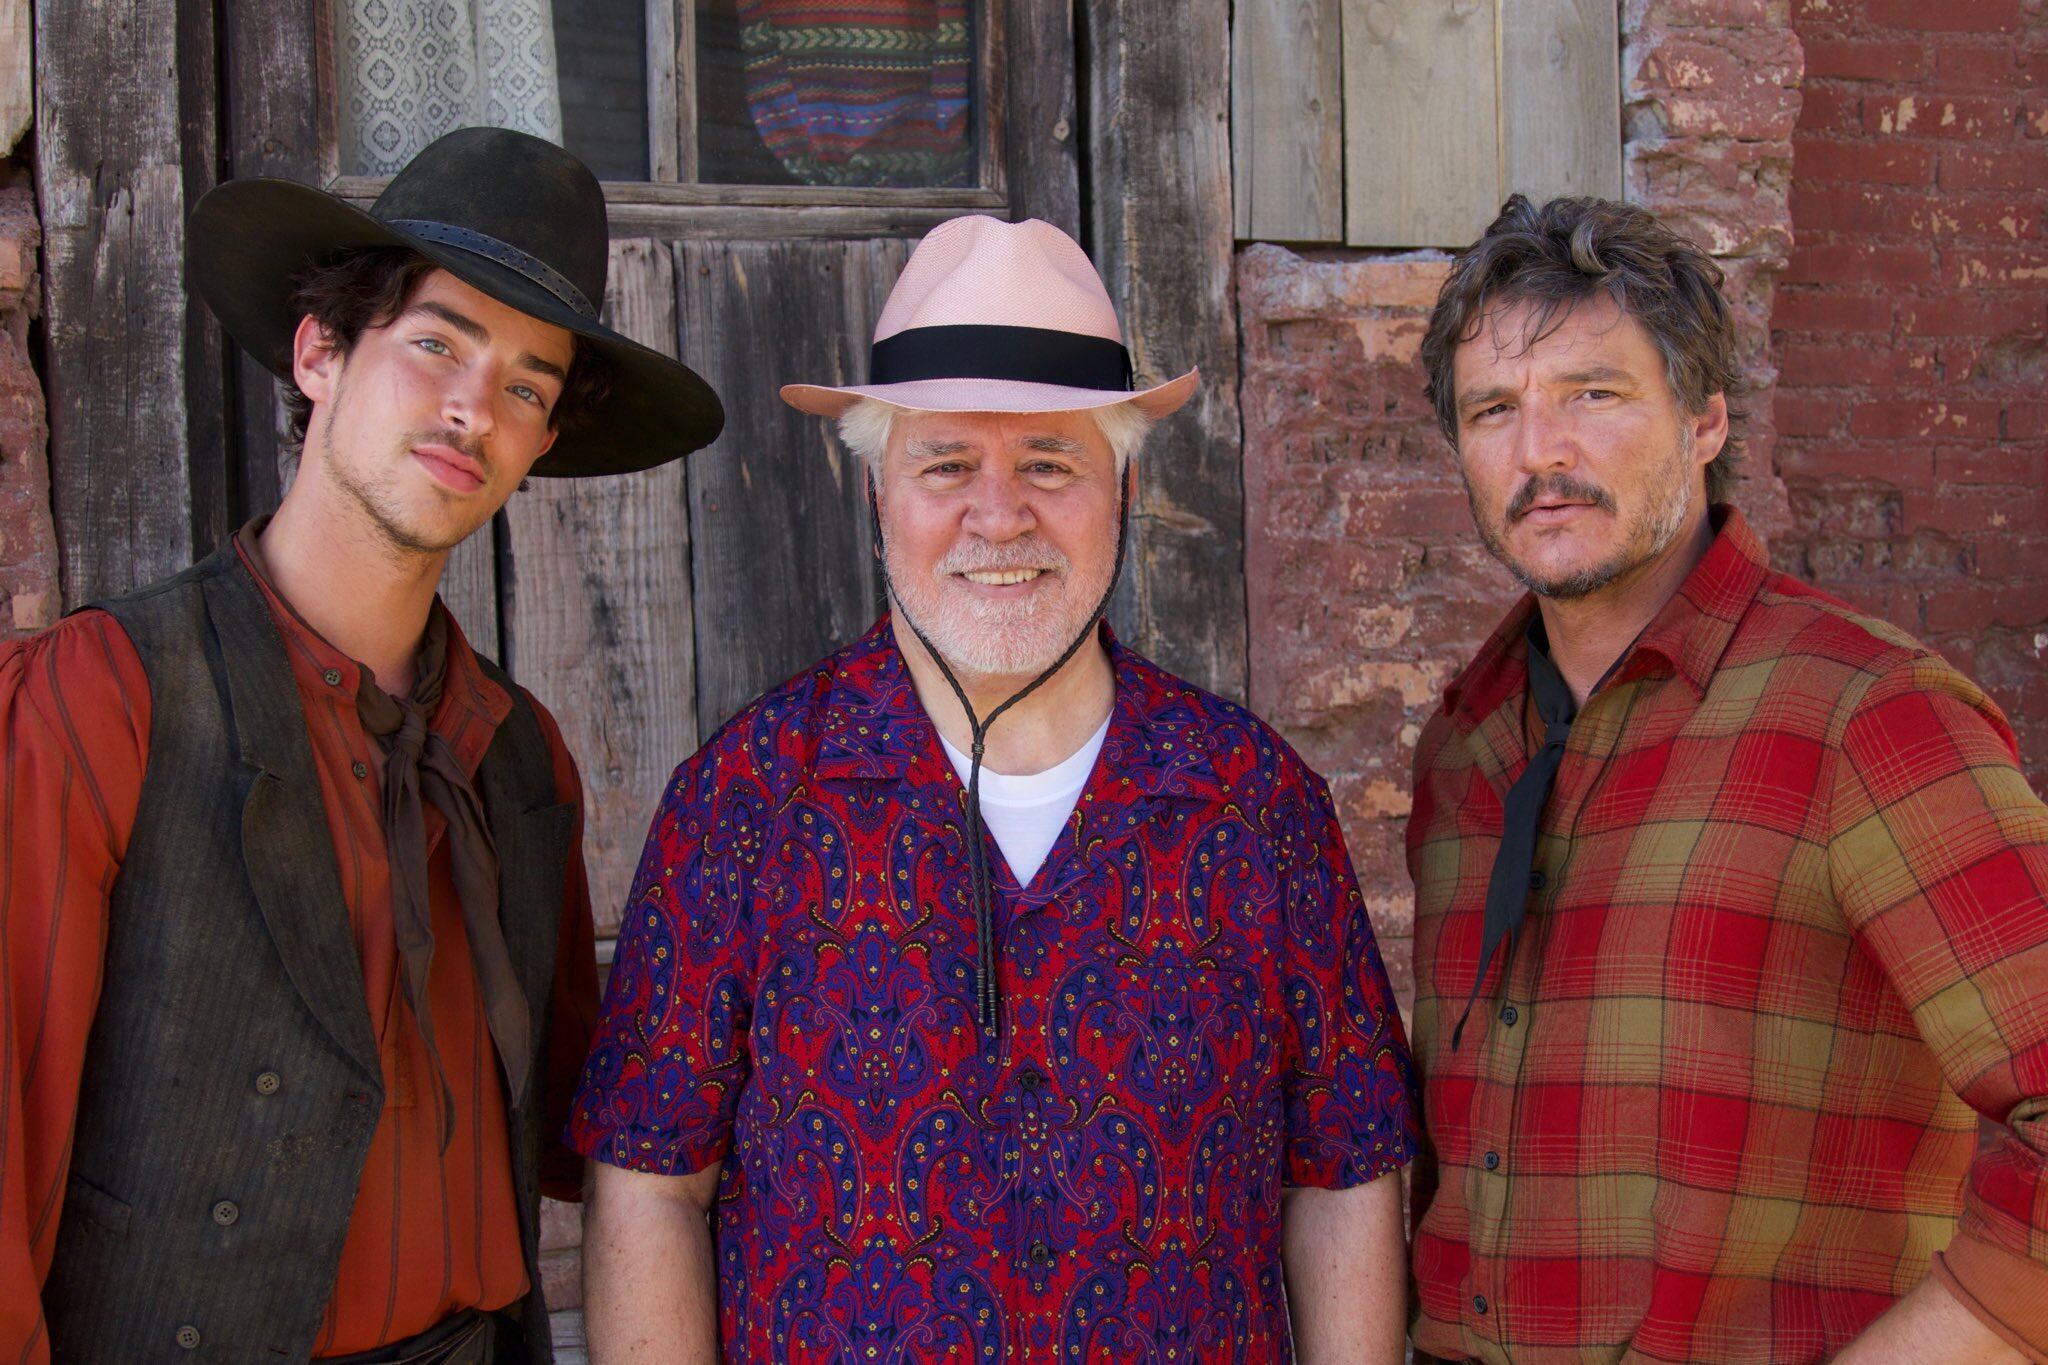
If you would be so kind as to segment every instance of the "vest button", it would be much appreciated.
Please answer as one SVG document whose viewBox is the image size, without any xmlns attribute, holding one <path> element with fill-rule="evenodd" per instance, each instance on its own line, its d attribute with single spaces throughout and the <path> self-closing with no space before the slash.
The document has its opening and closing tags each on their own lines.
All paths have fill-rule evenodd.
<svg viewBox="0 0 2048 1365">
<path fill-rule="evenodd" d="M 179 1347 L 188 1351 L 197 1349 L 201 1342 L 201 1336 L 197 1328 L 188 1324 L 179 1327 L 176 1331 L 174 1339 Z"/>
<path fill-rule="evenodd" d="M 212 1209 L 212 1217 L 216 1224 L 225 1227 L 233 1225 L 239 1219 L 239 1210 L 236 1204 L 230 1201 L 223 1200 L 216 1203 Z"/>
<path fill-rule="evenodd" d="M 281 1087 L 281 1077 L 273 1071 L 264 1071 L 255 1078 L 254 1087 L 258 1094 L 267 1096 L 277 1093 Z"/>
<path fill-rule="evenodd" d="M 343 678 L 339 669 L 330 668 L 323 671 L 322 678 L 328 686 L 338 686 Z"/>
<path fill-rule="evenodd" d="M 352 773 L 358 779 L 366 778 L 369 770 L 368 765 L 363 762 L 358 760 L 352 764 Z"/>
</svg>

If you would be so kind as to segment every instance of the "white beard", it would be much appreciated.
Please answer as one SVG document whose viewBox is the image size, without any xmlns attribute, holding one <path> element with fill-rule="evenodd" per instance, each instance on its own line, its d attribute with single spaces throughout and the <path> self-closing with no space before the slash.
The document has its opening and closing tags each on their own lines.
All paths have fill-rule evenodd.
<svg viewBox="0 0 2048 1365">
<path fill-rule="evenodd" d="M 893 543 L 886 543 L 884 560 L 890 592 L 899 610 L 941 656 L 958 671 L 985 677 L 1035 676 L 1053 665 L 1075 640 L 1108 587 L 1108 571 L 1096 574 L 1092 582 L 1076 582 L 1070 560 L 1041 538 L 1028 536 L 999 545 L 977 540 L 951 551 L 924 575 L 902 562 Z M 1045 569 L 1032 596 L 1009 603 L 978 598 L 959 588 L 953 575 L 966 570 L 1000 570 L 1033 567 Z"/>
</svg>

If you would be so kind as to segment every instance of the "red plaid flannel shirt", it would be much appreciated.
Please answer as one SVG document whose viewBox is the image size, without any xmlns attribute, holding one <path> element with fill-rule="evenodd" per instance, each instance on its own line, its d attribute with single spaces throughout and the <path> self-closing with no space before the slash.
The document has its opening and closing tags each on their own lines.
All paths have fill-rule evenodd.
<svg viewBox="0 0 2048 1365">
<path fill-rule="evenodd" d="M 1977 686 L 1903 635 L 1771 570 L 1739 514 L 1721 511 L 1713 547 L 1576 721 L 1539 833 L 1529 917 L 1505 969 L 1493 968 L 1457 1052 L 1448 1040 L 1472 983 L 1505 792 L 1528 760 L 1524 600 L 1450 689 L 1419 743 L 1408 850 L 1417 893 L 1415 1055 L 1422 1073 L 1427 1141 L 1414 1173 L 1417 1348 L 1442 1358 L 1496 1361 L 1817 1361 L 1832 1355 L 1930 1270 L 2006 1340 L 2040 1354 L 2048 1344 L 2048 813 L 2017 771 L 2011 730 Z M 1979 1116 L 1999 1125 L 1979 1150 Z"/>
</svg>

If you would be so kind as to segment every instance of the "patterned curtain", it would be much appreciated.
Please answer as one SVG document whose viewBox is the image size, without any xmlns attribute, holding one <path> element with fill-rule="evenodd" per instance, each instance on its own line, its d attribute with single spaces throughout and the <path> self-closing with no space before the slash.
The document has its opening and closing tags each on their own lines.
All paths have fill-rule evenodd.
<svg viewBox="0 0 2048 1365">
<path fill-rule="evenodd" d="M 749 111 L 768 148 L 798 182 L 816 185 L 922 187 L 967 185 L 974 171 L 969 112 L 972 67 L 968 0 L 737 0 Z"/>
<path fill-rule="evenodd" d="M 335 0 L 338 80 L 342 91 L 339 131 L 343 174 L 392 175 L 435 137 L 465 126 L 493 126 L 517 129 L 561 143 L 562 125 L 551 0 Z"/>
</svg>

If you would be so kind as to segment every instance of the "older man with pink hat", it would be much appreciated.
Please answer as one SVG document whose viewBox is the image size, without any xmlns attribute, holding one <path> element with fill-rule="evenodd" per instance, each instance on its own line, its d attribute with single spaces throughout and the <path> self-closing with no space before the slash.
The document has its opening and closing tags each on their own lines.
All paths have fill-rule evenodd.
<svg viewBox="0 0 2048 1365">
<path fill-rule="evenodd" d="M 1125 553 L 1132 459 L 1152 424 L 1189 400 L 1197 374 L 1138 391 L 1108 292 L 1080 247 L 1050 224 L 967 217 L 937 227 L 912 255 L 879 320 L 866 385 L 784 387 L 786 402 L 829 418 L 863 462 L 891 611 L 862 638 L 754 701 L 676 772 L 656 812 L 569 1135 L 596 1164 L 586 1241 L 587 1321 L 596 1360 L 1149 1361 L 1400 1360 L 1404 1294 L 1398 1179 L 1418 1143 L 1406 1042 L 1326 787 L 1266 724 L 1135 655 L 1102 620 Z"/>
</svg>

